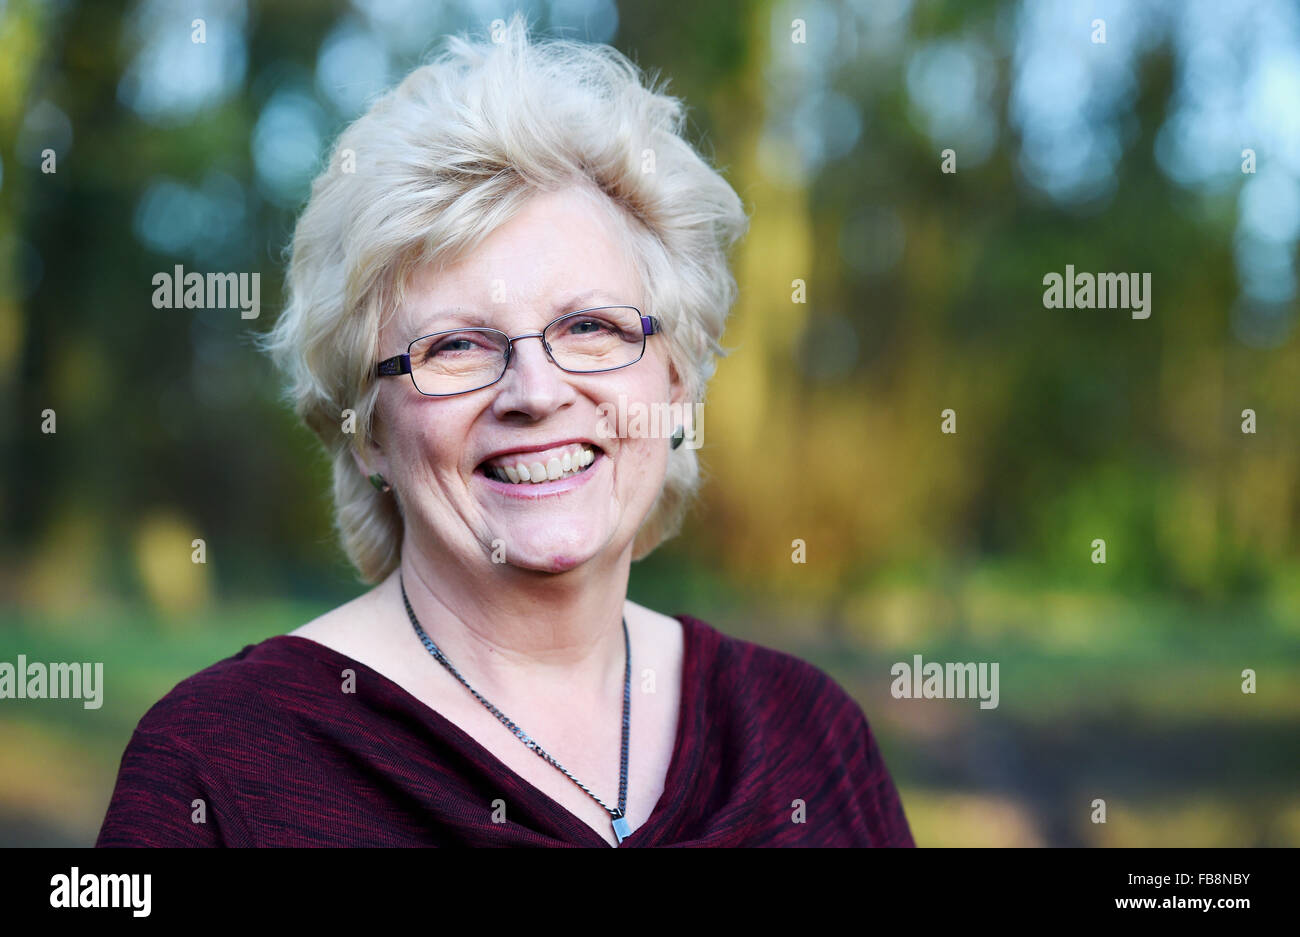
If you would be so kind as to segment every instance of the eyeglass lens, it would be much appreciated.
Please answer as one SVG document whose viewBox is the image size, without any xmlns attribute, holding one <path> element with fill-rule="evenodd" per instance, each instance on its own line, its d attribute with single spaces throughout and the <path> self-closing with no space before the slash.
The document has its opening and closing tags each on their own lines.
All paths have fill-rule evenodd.
<svg viewBox="0 0 1300 937">
<path fill-rule="evenodd" d="M 438 333 L 418 340 L 410 348 L 411 373 L 417 388 L 421 393 L 433 395 L 463 392 L 489 385 L 503 376 L 507 363 L 507 341 L 503 333 L 482 329 L 465 329 Z M 547 327 L 542 336 L 556 364 L 565 370 L 577 372 L 599 371 L 628 366 L 643 354 L 645 339 L 639 311 L 632 307 L 605 307 L 563 317 Z"/>
</svg>

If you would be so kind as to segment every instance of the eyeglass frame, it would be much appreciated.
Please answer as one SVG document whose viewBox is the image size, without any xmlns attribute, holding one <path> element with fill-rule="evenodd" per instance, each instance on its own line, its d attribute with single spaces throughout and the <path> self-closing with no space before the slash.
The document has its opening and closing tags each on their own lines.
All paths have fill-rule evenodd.
<svg viewBox="0 0 1300 937">
<path fill-rule="evenodd" d="M 377 364 L 375 375 L 379 377 L 411 375 L 413 387 L 423 396 L 438 397 L 456 396 L 481 390 L 494 385 L 505 377 L 512 359 L 515 341 L 535 337 L 541 340 L 547 357 L 555 366 L 566 373 L 583 374 L 603 373 L 628 367 L 640 361 L 644 356 L 648 336 L 662 333 L 662 325 L 659 317 L 643 315 L 638 307 L 624 304 L 614 304 L 588 308 L 563 314 L 550 322 L 540 332 L 524 333 L 512 338 L 501 330 L 482 326 L 475 326 L 444 330 L 420 336 L 410 342 L 405 353 L 382 360 Z M 470 389 L 443 394 L 428 394 L 419 388 L 410 364 L 410 352 L 416 343 L 441 335 L 468 331 L 489 332 L 502 336 L 506 342 L 505 359 L 500 375 L 489 383 Z M 576 370 L 565 368 L 556 362 L 551 348 L 544 338 L 545 332 L 557 323 L 565 319 L 602 310 L 616 308 L 632 309 L 638 314 L 642 328 L 642 348 L 637 357 L 628 363 L 610 368 L 590 370 Z"/>
</svg>

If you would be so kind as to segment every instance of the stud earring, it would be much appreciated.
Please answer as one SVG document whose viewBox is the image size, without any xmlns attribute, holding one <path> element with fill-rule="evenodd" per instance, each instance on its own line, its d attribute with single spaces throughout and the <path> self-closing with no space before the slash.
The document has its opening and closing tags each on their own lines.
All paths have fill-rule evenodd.
<svg viewBox="0 0 1300 937">
<path fill-rule="evenodd" d="M 385 480 L 381 474 L 376 473 L 369 476 L 369 480 L 376 489 L 383 493 L 387 493 L 392 490 L 391 485 Z"/>
<path fill-rule="evenodd" d="M 684 427 L 679 425 L 671 440 L 671 448 L 675 450 L 681 445 L 684 439 Z"/>
</svg>

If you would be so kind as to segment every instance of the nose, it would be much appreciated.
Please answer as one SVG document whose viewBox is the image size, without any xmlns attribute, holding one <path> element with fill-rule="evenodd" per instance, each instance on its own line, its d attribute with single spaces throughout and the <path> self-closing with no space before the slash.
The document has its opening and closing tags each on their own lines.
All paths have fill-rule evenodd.
<svg viewBox="0 0 1300 937">
<path fill-rule="evenodd" d="M 572 388 L 567 379 L 567 374 L 550 359 L 540 335 L 527 335 L 513 340 L 511 355 L 504 375 L 498 383 L 493 407 L 498 416 L 504 416 L 512 412 L 523 412 L 537 418 L 553 410 L 572 394 Z"/>
</svg>

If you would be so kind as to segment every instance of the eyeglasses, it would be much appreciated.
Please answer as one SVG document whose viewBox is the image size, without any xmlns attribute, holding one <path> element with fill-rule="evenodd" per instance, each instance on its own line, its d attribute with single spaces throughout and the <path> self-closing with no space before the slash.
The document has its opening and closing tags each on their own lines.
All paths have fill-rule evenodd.
<svg viewBox="0 0 1300 937">
<path fill-rule="evenodd" d="M 452 396 L 491 386 L 505 376 L 517 340 L 539 337 L 550 360 L 560 369 L 572 373 L 593 373 L 615 370 L 634 364 L 643 357 L 647 336 L 661 332 L 661 324 L 656 316 L 643 316 L 635 306 L 601 306 L 559 316 L 541 331 L 510 337 L 498 329 L 476 328 L 445 330 L 412 340 L 406 353 L 380 361 L 375 374 L 380 377 L 410 374 L 416 389 L 425 396 Z"/>
</svg>

